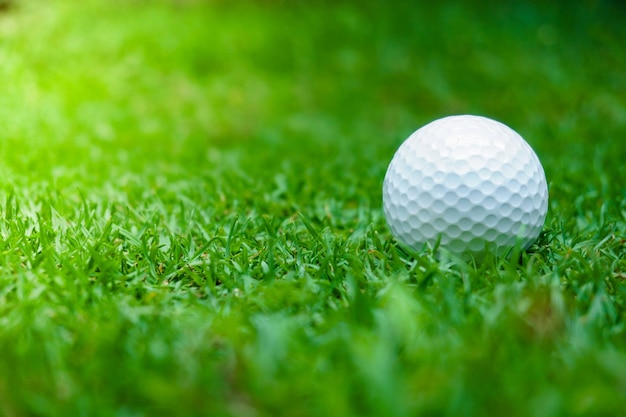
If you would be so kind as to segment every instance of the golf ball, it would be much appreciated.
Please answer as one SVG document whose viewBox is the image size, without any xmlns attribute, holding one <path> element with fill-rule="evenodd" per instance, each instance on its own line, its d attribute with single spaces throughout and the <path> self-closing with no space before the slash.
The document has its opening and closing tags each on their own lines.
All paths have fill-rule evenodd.
<svg viewBox="0 0 626 417">
<path fill-rule="evenodd" d="M 481 116 L 459 115 L 436 120 L 415 131 L 397 150 L 387 170 L 383 186 L 383 207 L 389 228 L 398 242 L 415 251 L 420 251 L 427 245 L 433 248 L 439 240 L 440 247 L 456 254 L 490 252 L 500 254 L 517 245 L 526 250 L 537 238 L 544 223 L 548 205 L 548 190 L 543 168 L 535 152 L 519 134 L 502 123 Z"/>
</svg>

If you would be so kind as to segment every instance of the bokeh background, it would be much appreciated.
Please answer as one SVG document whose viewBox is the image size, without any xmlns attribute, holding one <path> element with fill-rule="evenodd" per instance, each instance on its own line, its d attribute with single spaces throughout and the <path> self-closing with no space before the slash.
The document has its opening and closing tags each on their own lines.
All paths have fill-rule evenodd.
<svg viewBox="0 0 626 417">
<path fill-rule="evenodd" d="M 161 152 L 173 156 L 206 158 L 210 148 L 247 147 L 265 150 L 298 142 L 303 150 L 349 146 L 359 153 L 368 153 L 364 148 L 390 142 L 386 152 L 419 126 L 442 115 L 469 113 L 486 114 L 518 129 L 541 153 L 570 154 L 577 160 L 584 143 L 595 142 L 600 148 L 616 146 L 624 121 L 620 92 L 624 89 L 621 41 L 623 8 L 618 2 L 584 1 L 571 5 L 522 2 L 514 4 L 445 2 L 436 6 L 418 2 L 371 2 L 235 1 L 114 1 L 107 4 L 91 0 L 80 3 L 12 0 L 2 13 L 4 78 L 3 107 L 12 113 L 5 120 L 5 142 L 32 143 L 42 149 L 42 158 L 63 154 L 62 159 L 48 161 L 50 166 L 86 159 L 103 170 L 108 165 L 127 165 L 126 156 L 134 151 Z M 10 152 L 9 165 L 30 163 L 17 152 Z M 602 121 L 601 129 L 593 122 Z"/>
</svg>

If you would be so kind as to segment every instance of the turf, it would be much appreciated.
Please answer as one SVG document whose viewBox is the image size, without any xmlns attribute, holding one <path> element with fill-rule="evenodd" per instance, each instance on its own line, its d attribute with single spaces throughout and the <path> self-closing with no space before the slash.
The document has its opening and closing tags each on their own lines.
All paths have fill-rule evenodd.
<svg viewBox="0 0 626 417">
<path fill-rule="evenodd" d="M 1 2 L 0 32 L 0 414 L 7 416 L 416 416 L 600 416 L 619 415 L 626 406 L 626 144 L 626 56 L 623 51 L 625 9 L 619 2 L 539 3 L 404 3 L 329 1 L 123 1 L 17 0 Z M 482 114 L 502 121 L 520 132 L 537 151 L 547 174 L 551 200 L 545 229 L 537 243 L 520 256 L 471 262 L 423 253 L 411 256 L 399 247 L 386 227 L 381 208 L 381 181 L 395 149 L 416 128 L 440 116 L 463 113 Z"/>
</svg>

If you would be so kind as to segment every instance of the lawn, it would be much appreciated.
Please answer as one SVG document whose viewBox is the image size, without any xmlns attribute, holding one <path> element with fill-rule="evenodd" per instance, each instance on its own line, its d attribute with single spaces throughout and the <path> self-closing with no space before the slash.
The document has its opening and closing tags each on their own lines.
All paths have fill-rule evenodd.
<svg viewBox="0 0 626 417">
<path fill-rule="evenodd" d="M 626 9 L 619 1 L 543 2 L 416 2 L 155 0 L 13 0 L 0 10 L 0 416 L 382 416 L 617 416 L 626 408 L 626 116 Z M 480 114 L 500 120 L 519 132 L 534 147 L 546 171 L 550 195 L 548 218 L 538 242 L 520 256 L 468 262 L 426 252 L 411 255 L 397 245 L 387 228 L 381 206 L 382 179 L 395 150 L 410 133 L 431 120 L 451 114 Z"/>
</svg>

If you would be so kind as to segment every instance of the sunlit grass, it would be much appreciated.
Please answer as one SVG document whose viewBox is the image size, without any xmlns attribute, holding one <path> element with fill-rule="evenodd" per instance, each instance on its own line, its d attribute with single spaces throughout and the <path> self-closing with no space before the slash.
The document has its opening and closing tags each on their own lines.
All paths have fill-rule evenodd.
<svg viewBox="0 0 626 417">
<path fill-rule="evenodd" d="M 626 300 L 626 184 L 623 169 L 626 120 L 623 10 L 607 1 L 572 7 L 541 6 L 387 5 L 383 3 L 153 1 L 24 1 L 0 14 L 0 309 L 0 415 L 230 415 L 235 416 L 618 415 L 626 402 L 625 304 Z M 520 132 L 538 152 L 548 178 L 551 198 L 548 219 L 539 241 L 518 258 L 466 262 L 426 253 L 413 257 L 398 248 L 385 225 L 380 202 L 384 170 L 400 142 L 418 126 L 442 115 L 473 112 L 501 120 Z"/>
</svg>

